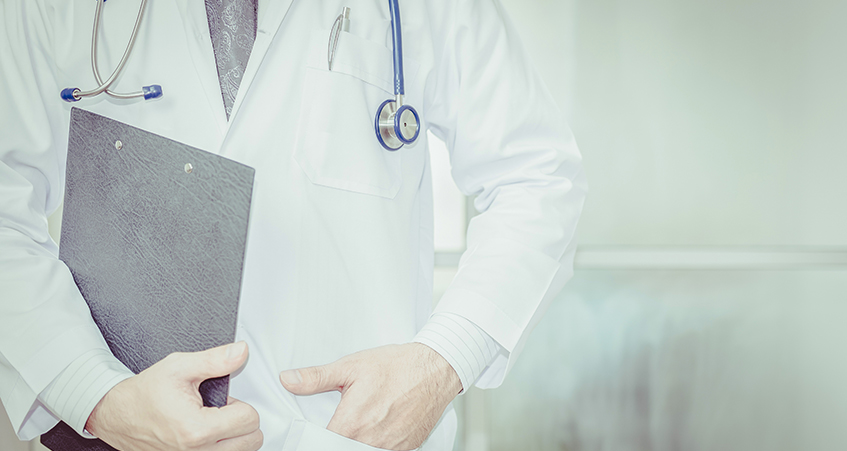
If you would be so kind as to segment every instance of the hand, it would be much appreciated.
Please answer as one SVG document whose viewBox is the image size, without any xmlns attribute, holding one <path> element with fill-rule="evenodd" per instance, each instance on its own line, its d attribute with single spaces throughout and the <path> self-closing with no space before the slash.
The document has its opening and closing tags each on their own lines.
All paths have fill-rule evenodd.
<svg viewBox="0 0 847 451">
<path fill-rule="evenodd" d="M 327 365 L 284 371 L 279 376 L 285 389 L 296 395 L 308 395 L 336 390 L 341 392 L 342 398 L 328 426 L 328 430 L 375 447 L 392 450 L 412 450 L 421 446 L 448 405 L 462 389 L 461 382 L 454 370 L 444 358 L 427 346 L 417 343 L 391 345 L 358 352 Z"/>
<path fill-rule="evenodd" d="M 117 449 L 130 450 L 258 450 L 263 442 L 258 413 L 249 405 L 229 397 L 227 406 L 220 408 L 204 407 L 198 388 L 203 380 L 229 374 L 241 367 L 247 359 L 248 352 L 246 343 L 240 342 L 195 353 L 173 353 L 144 371 L 118 384 L 109 391 L 94 409 L 87 422 L 86 429 Z"/>
</svg>

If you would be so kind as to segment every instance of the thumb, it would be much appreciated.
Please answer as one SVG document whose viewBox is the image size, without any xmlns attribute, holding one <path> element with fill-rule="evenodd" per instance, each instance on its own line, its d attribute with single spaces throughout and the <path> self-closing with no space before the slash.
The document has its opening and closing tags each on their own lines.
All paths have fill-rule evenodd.
<svg viewBox="0 0 847 451">
<path fill-rule="evenodd" d="M 235 343 L 221 346 L 198 352 L 173 354 L 171 358 L 175 358 L 181 374 L 192 382 L 201 382 L 207 379 L 219 377 L 228 375 L 240 368 L 245 362 L 249 353 L 246 342 L 242 341 Z"/>
<path fill-rule="evenodd" d="M 342 361 L 337 361 L 327 365 L 288 370 L 281 372 L 279 378 L 284 387 L 290 392 L 296 395 L 309 395 L 336 390 L 341 391 L 346 384 L 346 364 Z"/>
</svg>

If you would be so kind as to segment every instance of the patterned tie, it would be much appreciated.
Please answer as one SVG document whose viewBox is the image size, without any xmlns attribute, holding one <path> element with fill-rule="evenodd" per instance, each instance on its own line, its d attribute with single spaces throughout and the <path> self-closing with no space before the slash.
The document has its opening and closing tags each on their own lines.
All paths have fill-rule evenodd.
<svg viewBox="0 0 847 451">
<path fill-rule="evenodd" d="M 255 40 L 257 27 L 257 0 L 205 0 L 207 15 L 212 43 L 216 59 L 218 75 L 227 118 L 229 119 L 240 83 L 243 75 Z"/>
</svg>

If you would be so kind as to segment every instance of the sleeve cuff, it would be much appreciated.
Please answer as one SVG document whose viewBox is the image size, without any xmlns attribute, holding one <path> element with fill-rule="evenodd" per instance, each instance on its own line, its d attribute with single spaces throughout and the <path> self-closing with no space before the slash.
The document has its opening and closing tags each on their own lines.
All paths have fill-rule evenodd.
<svg viewBox="0 0 847 451">
<path fill-rule="evenodd" d="M 463 392 L 470 388 L 480 375 L 501 351 L 501 346 L 485 332 L 465 317 L 451 313 L 435 313 L 415 337 L 413 341 L 429 346 L 447 360 L 456 372 L 462 384 Z"/>
<path fill-rule="evenodd" d="M 113 356 L 109 351 L 102 349 L 94 349 L 78 357 L 56 377 L 37 398 L 56 415 L 81 435 L 88 438 L 95 438 L 84 429 L 89 416 L 98 403 L 112 387 L 134 375 L 130 370 Z"/>
</svg>

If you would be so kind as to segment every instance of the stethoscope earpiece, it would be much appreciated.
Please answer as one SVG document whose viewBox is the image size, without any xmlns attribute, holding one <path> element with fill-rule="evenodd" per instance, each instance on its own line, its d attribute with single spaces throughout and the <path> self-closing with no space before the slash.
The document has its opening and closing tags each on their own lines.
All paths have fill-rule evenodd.
<svg viewBox="0 0 847 451">
<path fill-rule="evenodd" d="M 378 140 L 383 147 L 391 152 L 399 149 L 405 144 L 411 144 L 418 138 L 420 130 L 420 119 L 418 113 L 413 107 L 403 104 L 403 97 L 405 93 L 404 83 L 402 47 L 402 38 L 399 9 L 397 0 L 389 0 L 392 27 L 394 72 L 394 83 L 395 99 L 389 99 L 385 101 L 378 107 L 375 119 L 375 130 Z"/>
<path fill-rule="evenodd" d="M 78 96 L 79 92 L 80 92 L 79 88 L 64 88 L 60 94 L 61 98 L 67 102 L 75 102 L 81 99 Z"/>
</svg>

